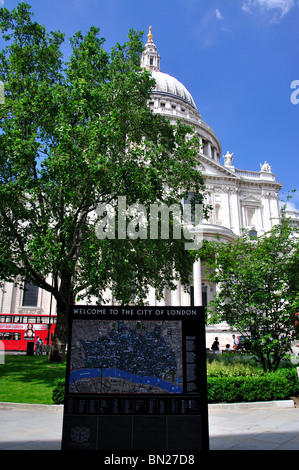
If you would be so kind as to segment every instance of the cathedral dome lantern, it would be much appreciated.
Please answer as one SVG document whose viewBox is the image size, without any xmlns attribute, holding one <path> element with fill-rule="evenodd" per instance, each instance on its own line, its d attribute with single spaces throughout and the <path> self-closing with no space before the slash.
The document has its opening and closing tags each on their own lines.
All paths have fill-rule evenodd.
<svg viewBox="0 0 299 470">
<path fill-rule="evenodd" d="M 161 72 L 160 65 L 161 58 L 153 41 L 152 28 L 150 25 L 145 46 L 141 56 L 141 67 L 149 71 L 156 82 L 152 90 L 151 95 L 150 105 L 154 112 L 162 114 L 169 119 L 173 123 L 180 119 L 193 127 L 198 134 L 202 153 L 214 160 L 219 161 L 221 153 L 221 146 L 213 130 L 203 120 L 198 110 L 191 94 L 183 84 L 174 77 L 166 73 Z"/>
<path fill-rule="evenodd" d="M 151 71 L 159 71 L 160 69 L 160 55 L 158 54 L 156 45 L 153 42 L 153 36 L 151 32 L 152 27 L 150 26 L 149 28 L 148 39 L 143 51 L 141 58 L 141 67 Z"/>
</svg>

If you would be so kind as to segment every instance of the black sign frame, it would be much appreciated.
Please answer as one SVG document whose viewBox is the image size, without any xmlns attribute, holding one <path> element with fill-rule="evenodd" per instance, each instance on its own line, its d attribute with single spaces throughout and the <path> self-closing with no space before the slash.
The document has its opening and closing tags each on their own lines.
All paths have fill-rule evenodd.
<svg viewBox="0 0 299 470">
<path fill-rule="evenodd" d="M 117 450 L 192 451 L 209 450 L 207 390 L 206 367 L 205 320 L 205 307 L 145 306 L 97 306 L 77 305 L 71 306 L 67 363 L 66 387 L 64 409 L 62 449 L 85 450 Z M 124 322 L 129 326 L 131 321 L 171 321 L 180 322 L 182 329 L 183 382 L 181 392 L 169 393 L 98 393 L 73 391 L 70 385 L 71 374 L 72 344 L 73 329 L 77 326 L 76 320 L 84 320 L 83 324 L 88 325 L 91 320 Z"/>
</svg>

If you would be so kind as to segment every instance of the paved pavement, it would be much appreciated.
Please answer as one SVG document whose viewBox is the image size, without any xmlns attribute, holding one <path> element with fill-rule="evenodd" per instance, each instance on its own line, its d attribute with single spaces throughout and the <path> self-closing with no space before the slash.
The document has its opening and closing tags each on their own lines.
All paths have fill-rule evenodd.
<svg viewBox="0 0 299 470">
<path fill-rule="evenodd" d="M 280 402 L 257 403 L 251 404 L 215 405 L 209 405 L 209 418 L 210 446 L 211 450 L 299 450 L 299 407 L 295 407 L 292 399 Z M 0 403 L 0 450 L 60 450 L 61 442 L 63 414 L 63 407 L 55 405 L 50 406 L 44 405 L 25 405 L 6 403 Z"/>
<path fill-rule="evenodd" d="M 295 407 L 293 400 L 285 400 L 287 401 L 262 403 L 224 405 L 209 405 L 210 450 L 262 450 L 266 451 L 275 450 L 299 450 L 299 407 Z"/>
</svg>

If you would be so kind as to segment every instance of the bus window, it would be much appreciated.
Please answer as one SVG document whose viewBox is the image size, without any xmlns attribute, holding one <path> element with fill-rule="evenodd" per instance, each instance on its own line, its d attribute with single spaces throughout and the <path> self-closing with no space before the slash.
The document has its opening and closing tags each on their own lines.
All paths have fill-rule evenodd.
<svg viewBox="0 0 299 470">
<path fill-rule="evenodd" d="M 3 332 L 0 332 L 0 340 L 3 340 Z"/>
<path fill-rule="evenodd" d="M 12 338 L 12 333 L 6 332 L 4 334 L 4 338 L 2 339 L 7 340 L 11 340 Z"/>
<path fill-rule="evenodd" d="M 21 333 L 17 332 L 19 333 L 13 333 L 13 340 L 17 340 L 17 341 L 21 340 Z"/>
<path fill-rule="evenodd" d="M 0 323 L 4 323 L 5 321 L 5 316 L 1 315 L 0 318 Z"/>
</svg>

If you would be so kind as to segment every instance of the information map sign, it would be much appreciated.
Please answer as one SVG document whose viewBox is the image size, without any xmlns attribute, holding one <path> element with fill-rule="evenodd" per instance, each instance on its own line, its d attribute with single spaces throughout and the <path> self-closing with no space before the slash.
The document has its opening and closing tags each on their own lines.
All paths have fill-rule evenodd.
<svg viewBox="0 0 299 470">
<path fill-rule="evenodd" d="M 70 334 L 69 338 L 62 449 L 111 450 L 195 450 L 207 450 L 209 445 L 208 430 L 206 375 L 205 318 L 204 307 L 98 306 L 78 306 L 71 307 L 70 318 Z"/>
</svg>

